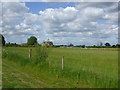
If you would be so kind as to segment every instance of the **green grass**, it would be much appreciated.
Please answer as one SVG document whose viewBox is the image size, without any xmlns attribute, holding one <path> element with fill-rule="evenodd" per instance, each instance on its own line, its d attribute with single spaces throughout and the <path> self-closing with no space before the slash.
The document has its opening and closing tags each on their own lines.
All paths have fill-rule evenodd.
<svg viewBox="0 0 120 90">
<path fill-rule="evenodd" d="M 31 62 L 28 58 L 28 50 L 29 48 L 18 47 L 14 47 L 10 48 L 6 47 L 8 48 L 2 48 L 6 50 L 5 51 L 9 52 L 6 58 L 4 56 L 3 61 L 3 87 L 7 87 L 7 88 L 11 87 L 18 88 L 27 88 L 31 87 L 34 88 L 38 87 L 43 88 L 76 88 L 74 87 L 81 88 L 117 88 L 118 74 L 118 51 L 116 50 L 107 50 L 109 49 L 103 50 L 91 50 L 75 48 L 50 48 L 49 47 L 48 52 L 49 50 L 48 57 L 45 64 L 36 65 L 32 63 L 35 59 L 35 48 L 32 48 L 32 60 Z M 63 55 L 64 57 L 64 70 L 61 70 L 61 61 Z M 21 75 L 18 74 L 23 74 Z"/>
</svg>

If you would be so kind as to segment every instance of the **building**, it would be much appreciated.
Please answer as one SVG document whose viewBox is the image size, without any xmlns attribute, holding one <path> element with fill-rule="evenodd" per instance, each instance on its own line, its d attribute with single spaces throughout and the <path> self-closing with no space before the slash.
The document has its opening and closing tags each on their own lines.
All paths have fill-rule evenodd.
<svg viewBox="0 0 120 90">
<path fill-rule="evenodd" d="M 42 44 L 42 46 L 53 46 L 53 42 L 51 40 L 50 42 L 48 38 L 48 41 L 44 41 Z"/>
</svg>

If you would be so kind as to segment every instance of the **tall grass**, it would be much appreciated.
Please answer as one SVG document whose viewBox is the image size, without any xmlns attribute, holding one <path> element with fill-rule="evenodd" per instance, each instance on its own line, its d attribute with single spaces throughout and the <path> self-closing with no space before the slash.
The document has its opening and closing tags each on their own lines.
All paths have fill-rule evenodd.
<svg viewBox="0 0 120 90">
<path fill-rule="evenodd" d="M 35 60 L 33 60 L 35 64 L 38 64 L 45 63 L 48 56 L 49 51 L 48 50 L 46 47 L 38 46 L 35 48 L 35 56 L 32 58 Z"/>
<path fill-rule="evenodd" d="M 7 51 L 4 50 L 2 53 L 2 58 L 5 58 L 12 61 L 20 63 L 23 67 L 24 66 L 29 63 L 30 63 L 30 60 L 26 57 L 24 57 L 18 54 L 13 52 Z"/>
<path fill-rule="evenodd" d="M 15 62 L 19 62 L 23 65 L 25 65 L 29 63 L 37 65 L 40 64 L 46 63 L 46 60 L 48 56 L 48 51 L 46 47 L 38 46 L 35 48 L 34 57 L 33 55 L 31 59 L 29 59 L 29 58 L 19 54 L 15 52 L 13 52 L 3 49 L 2 54 L 2 58 L 7 58 L 7 59 Z"/>
<path fill-rule="evenodd" d="M 102 76 L 99 72 L 99 74 L 89 71 L 87 71 L 81 68 L 78 70 L 73 70 L 67 67 L 63 68 L 65 69 L 63 71 L 60 66 L 51 65 L 50 67 L 43 70 L 44 71 L 46 70 L 53 75 L 57 77 L 56 78 L 60 79 L 61 78 L 65 79 L 64 78 L 70 79 L 75 82 L 79 85 L 80 82 L 84 82 L 91 86 L 92 87 L 96 88 L 100 87 L 105 88 L 117 88 L 118 84 L 117 79 L 109 78 L 106 76 Z"/>
<path fill-rule="evenodd" d="M 101 73 L 96 73 L 89 70 L 84 70 L 84 67 L 79 67 L 79 69 L 74 70 L 70 68 L 66 65 L 64 68 L 64 70 L 61 69 L 61 63 L 59 64 L 54 63 L 56 62 L 51 61 L 51 64 L 47 58 L 48 57 L 50 52 L 49 51 L 46 47 L 36 47 L 34 53 L 34 55 L 30 61 L 29 58 L 26 57 L 19 54 L 8 51 L 3 51 L 3 58 L 7 58 L 9 60 L 13 61 L 17 63 L 19 63 L 23 66 L 27 66 L 31 67 L 31 71 L 33 67 L 33 66 L 40 72 L 45 73 L 43 74 L 48 74 L 48 76 L 50 78 L 49 76 L 51 76 L 55 77 L 57 81 L 62 80 L 72 81 L 71 83 L 77 84 L 76 85 L 76 87 L 79 87 L 80 84 L 84 83 L 88 85 L 90 86 L 88 87 L 101 88 L 117 88 L 118 84 L 118 82 L 117 78 L 111 78 L 105 75 L 101 75 Z"/>
</svg>

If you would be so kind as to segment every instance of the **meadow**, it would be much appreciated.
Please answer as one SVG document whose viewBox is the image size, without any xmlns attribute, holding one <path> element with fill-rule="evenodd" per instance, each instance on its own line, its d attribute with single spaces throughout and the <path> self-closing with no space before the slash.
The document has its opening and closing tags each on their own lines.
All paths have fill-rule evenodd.
<svg viewBox="0 0 120 90">
<path fill-rule="evenodd" d="M 118 86 L 118 50 L 116 49 L 104 49 L 106 50 L 98 49 L 90 49 L 70 48 L 45 48 L 46 52 L 40 52 L 40 54 L 37 52 L 36 54 L 36 48 L 31 46 L 32 50 L 32 55 L 31 59 L 28 58 L 29 50 L 30 47 L 3 47 L 2 67 L 3 69 L 3 88 L 11 88 L 9 87 L 16 88 L 117 88 Z M 44 61 L 39 61 L 37 56 L 38 56 L 42 53 L 47 54 L 49 55 L 47 57 L 43 56 L 46 60 Z M 62 60 L 62 56 L 64 56 L 64 66 L 63 71 L 61 67 Z"/>
</svg>

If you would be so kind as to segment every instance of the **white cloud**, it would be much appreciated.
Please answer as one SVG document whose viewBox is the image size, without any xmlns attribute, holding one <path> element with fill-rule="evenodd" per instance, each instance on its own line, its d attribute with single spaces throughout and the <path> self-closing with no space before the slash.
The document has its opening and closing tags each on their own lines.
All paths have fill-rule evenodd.
<svg viewBox="0 0 120 90">
<path fill-rule="evenodd" d="M 25 3 L 16 3 L 10 2 L 12 3 L 2 3 L 3 7 L 2 5 L 3 14 L 2 12 L 2 18 L 1 22 L 3 19 L 2 27 L 1 25 L 2 29 L 2 34 L 6 35 L 4 36 L 7 37 L 7 41 L 12 41 L 10 42 L 18 41 L 16 42 L 21 41 L 20 38 L 18 38 L 19 37 L 21 37 L 27 39 L 28 36 L 33 35 L 40 34 L 41 26 L 42 25 L 35 24 L 33 24 L 38 22 L 36 21 L 39 21 L 38 15 L 27 12 L 30 10 L 28 9 L 30 8 L 26 7 Z M 16 38 L 12 39 L 12 37 L 17 37 L 17 38 Z M 11 36 L 11 40 L 9 37 Z M 24 39 L 23 41 L 25 41 Z"/>
<path fill-rule="evenodd" d="M 116 13 L 111 13 L 110 11 L 111 7 L 114 7 L 115 3 L 100 3 L 103 7 L 100 7 L 99 3 L 96 4 L 97 3 L 83 3 L 81 7 L 80 5 L 80 8 L 78 3 L 77 7 L 71 7 L 56 9 L 48 9 L 44 11 L 40 11 L 41 16 L 46 27 L 45 26 L 46 33 L 52 34 L 54 36 L 70 36 L 69 34 L 71 33 L 73 34 L 71 36 L 76 36 L 76 33 L 81 32 L 87 32 L 84 34 L 93 35 L 95 34 L 89 34 L 92 33 L 98 33 L 99 35 L 99 32 L 102 33 L 101 36 L 105 34 L 103 31 L 103 30 L 108 29 L 108 26 L 110 27 L 112 23 L 113 24 L 117 24 L 116 19 L 117 21 L 117 15 L 116 18 L 113 18 Z M 105 20 L 106 23 L 110 22 L 112 22 L 107 25 L 106 24 L 100 25 L 97 21 L 99 20 Z M 100 26 L 104 27 L 104 29 L 100 27 Z M 111 6 L 109 7 L 109 9 L 107 5 Z M 105 12 L 108 11 L 107 13 Z M 107 10 L 106 8 L 107 6 Z M 73 33 L 71 32 L 75 32 Z"/>
<path fill-rule="evenodd" d="M 25 3 L 3 3 L 3 11 L 4 9 L 3 16 L 3 30 L 4 30 L 3 34 L 7 36 L 14 35 L 22 35 L 26 37 L 26 38 L 31 35 L 35 35 L 40 38 L 40 37 L 44 36 L 42 40 L 47 38 L 51 38 L 53 40 L 57 43 L 59 43 L 60 40 L 65 43 L 66 41 L 66 44 L 68 40 L 74 41 L 72 42 L 77 43 L 77 41 L 84 42 L 92 42 L 95 38 L 99 40 L 100 39 L 106 40 L 106 39 L 110 38 L 110 40 L 112 40 L 111 38 L 117 37 L 118 28 L 117 23 L 118 19 L 117 8 L 118 8 L 117 3 L 100 3 L 96 2 L 98 3 L 79 3 L 74 7 L 70 7 L 62 8 L 62 7 L 54 9 L 55 8 L 49 8 L 39 12 L 39 14 L 34 14 L 29 12 L 29 8 L 27 7 L 26 7 Z M 81 38 L 86 38 L 85 40 Z"/>
<path fill-rule="evenodd" d="M 26 7 L 24 3 L 2 3 L 3 7 L 2 5 L 2 9 L 3 13 L 2 11 L 3 15 L 3 24 L 7 25 L 10 24 L 16 23 L 16 21 L 19 21 L 22 17 L 23 19 L 24 14 L 30 9 Z"/>
<path fill-rule="evenodd" d="M 26 24 L 30 24 L 40 22 L 40 18 L 39 15 L 30 13 L 26 13 L 25 16 L 25 18 L 23 22 Z"/>
<path fill-rule="evenodd" d="M 40 11 L 41 16 L 44 21 L 49 19 L 53 22 L 58 21 L 58 23 L 61 22 L 65 23 L 63 22 L 69 22 L 73 20 L 75 18 L 77 11 L 74 7 L 68 7 L 66 8 L 55 9 L 49 8 L 51 9 L 47 9 L 44 11 Z M 48 22 L 49 22 L 49 21 L 48 20 Z"/>
</svg>

